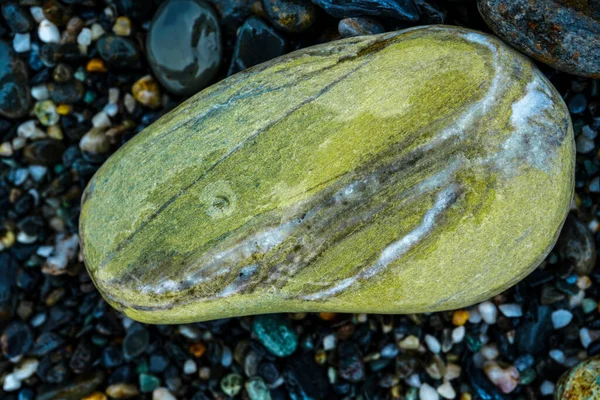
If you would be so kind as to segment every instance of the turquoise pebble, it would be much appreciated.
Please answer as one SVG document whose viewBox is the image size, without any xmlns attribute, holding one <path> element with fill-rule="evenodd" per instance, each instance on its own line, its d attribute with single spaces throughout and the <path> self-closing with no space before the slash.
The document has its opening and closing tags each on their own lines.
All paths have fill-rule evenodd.
<svg viewBox="0 0 600 400">
<path fill-rule="evenodd" d="M 291 327 L 287 318 L 280 314 L 269 314 L 267 315 L 259 315 L 254 320 L 253 329 L 258 339 L 267 349 L 271 353 L 280 357 L 285 357 L 290 355 L 296 350 L 298 343 L 298 337 L 296 333 Z"/>
<path fill-rule="evenodd" d="M 160 379 L 155 376 L 144 373 L 139 374 L 139 385 L 141 393 L 147 393 L 151 392 L 160 386 Z"/>
</svg>

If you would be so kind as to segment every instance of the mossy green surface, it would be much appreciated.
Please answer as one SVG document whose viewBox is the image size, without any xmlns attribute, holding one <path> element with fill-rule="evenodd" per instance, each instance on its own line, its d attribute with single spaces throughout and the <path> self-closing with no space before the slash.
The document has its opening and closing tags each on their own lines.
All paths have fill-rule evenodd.
<svg viewBox="0 0 600 400">
<path fill-rule="evenodd" d="M 461 28 L 437 26 L 342 40 L 298 51 L 238 74 L 204 90 L 136 136 L 105 163 L 88 185 L 82 205 L 80 232 L 85 263 L 95 283 L 108 302 L 136 320 L 154 323 L 178 323 L 260 313 L 306 311 L 402 313 L 432 311 L 466 306 L 497 293 L 520 280 L 541 262 L 553 245 L 566 216 L 573 191 L 574 145 L 568 112 L 559 95 L 533 64 L 493 37 Z"/>
</svg>

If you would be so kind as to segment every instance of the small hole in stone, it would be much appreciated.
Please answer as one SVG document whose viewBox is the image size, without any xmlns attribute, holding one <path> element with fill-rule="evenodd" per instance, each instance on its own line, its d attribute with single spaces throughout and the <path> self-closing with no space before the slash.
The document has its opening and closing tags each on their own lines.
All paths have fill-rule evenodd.
<svg viewBox="0 0 600 400">
<path fill-rule="evenodd" d="M 216 209 L 220 211 L 222 211 L 229 207 L 229 201 L 227 197 L 223 196 L 216 196 L 215 200 L 213 202 L 212 206 Z"/>
</svg>

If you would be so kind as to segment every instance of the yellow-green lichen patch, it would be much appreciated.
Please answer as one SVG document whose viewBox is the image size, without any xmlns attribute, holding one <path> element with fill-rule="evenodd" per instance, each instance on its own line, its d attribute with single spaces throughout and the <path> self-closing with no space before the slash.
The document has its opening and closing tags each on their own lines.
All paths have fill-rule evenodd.
<svg viewBox="0 0 600 400">
<path fill-rule="evenodd" d="M 492 37 L 465 29 L 437 26 L 344 40 L 295 52 L 231 77 L 195 96 L 137 136 L 107 161 L 90 183 L 82 208 L 81 233 L 85 260 L 92 277 L 107 300 L 133 318 L 155 323 L 196 321 L 237 315 L 289 311 L 319 311 L 400 313 L 430 311 L 465 306 L 499 292 L 531 271 L 549 251 L 565 218 L 573 188 L 574 148 L 569 115 L 560 97 L 534 65 Z"/>
</svg>

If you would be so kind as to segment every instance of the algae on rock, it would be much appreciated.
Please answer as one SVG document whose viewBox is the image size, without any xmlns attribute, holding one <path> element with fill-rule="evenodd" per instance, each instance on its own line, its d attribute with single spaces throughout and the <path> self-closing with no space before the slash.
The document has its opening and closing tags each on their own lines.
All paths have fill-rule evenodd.
<svg viewBox="0 0 600 400">
<path fill-rule="evenodd" d="M 136 136 L 104 164 L 85 190 L 80 221 L 81 242 L 88 271 L 107 301 L 135 320 L 154 323 L 178 323 L 260 313 L 315 311 L 397 313 L 425 312 L 463 307 L 492 296 L 523 278 L 542 261 L 554 244 L 569 208 L 574 182 L 574 140 L 568 112 L 562 98 L 531 62 L 492 36 L 462 28 L 436 26 L 341 40 L 294 52 L 231 77 L 199 93 Z"/>
</svg>

